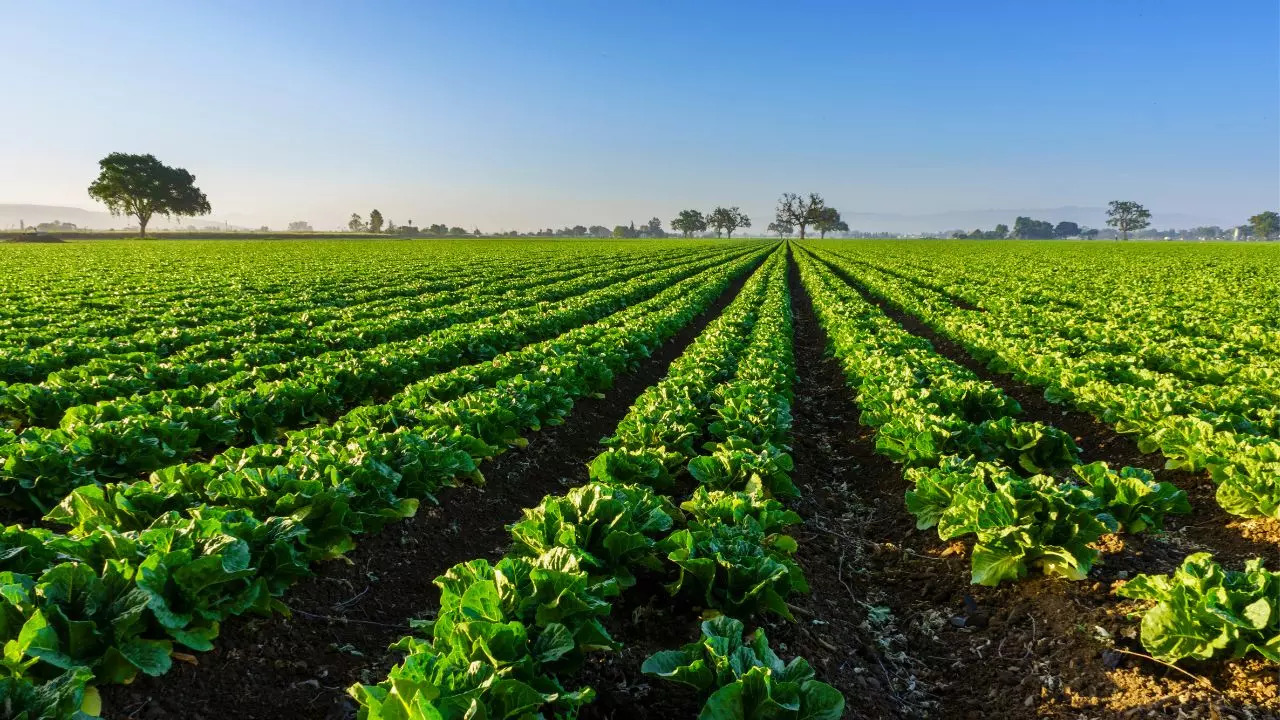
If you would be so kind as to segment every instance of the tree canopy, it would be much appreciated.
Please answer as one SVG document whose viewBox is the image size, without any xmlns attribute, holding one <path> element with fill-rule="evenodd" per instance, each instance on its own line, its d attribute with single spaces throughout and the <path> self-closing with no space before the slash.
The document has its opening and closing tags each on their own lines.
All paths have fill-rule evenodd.
<svg viewBox="0 0 1280 720">
<path fill-rule="evenodd" d="M 814 229 L 820 231 L 820 237 L 824 239 L 827 232 L 847 232 L 850 228 L 841 218 L 840 214 L 834 207 L 824 207 L 816 213 L 816 219 L 814 223 Z"/>
<path fill-rule="evenodd" d="M 1253 231 L 1255 237 L 1260 240 L 1267 240 L 1278 233 L 1280 233 L 1280 214 L 1274 211 L 1265 211 L 1249 218 Z"/>
<path fill-rule="evenodd" d="M 1029 217 L 1020 216 L 1015 219 L 1015 223 L 1012 232 L 1012 237 L 1019 239 L 1051 239 L 1055 237 L 1053 224 L 1047 221 L 1035 220 Z"/>
<path fill-rule="evenodd" d="M 734 231 L 739 227 L 746 228 L 751 227 L 751 222 L 748 216 L 740 211 L 738 206 L 727 208 L 718 206 L 707 215 L 706 221 L 708 226 L 716 230 L 718 235 L 723 231 L 727 238 L 731 238 Z"/>
<path fill-rule="evenodd" d="M 686 238 L 691 237 L 693 233 L 705 231 L 708 226 L 707 220 L 700 210 L 681 210 L 678 215 L 670 224 L 673 230 L 680 232 Z"/>
<path fill-rule="evenodd" d="M 777 233 L 780 239 L 791 234 L 794 230 L 793 226 L 787 223 L 776 220 L 769 224 L 767 228 L 768 231 Z"/>
<path fill-rule="evenodd" d="M 821 218 L 826 206 L 824 199 L 818 193 L 810 193 L 806 198 L 794 193 L 785 193 L 780 197 L 776 211 L 776 219 L 779 224 L 790 225 L 799 228 L 799 239 L 804 240 L 806 227 L 815 224 Z"/>
<path fill-rule="evenodd" d="M 1114 227 L 1121 233 L 1123 239 L 1128 239 L 1129 232 L 1143 229 L 1149 226 L 1151 214 L 1146 208 L 1136 202 L 1130 201 L 1111 201 L 1109 204 L 1107 225 Z"/>
<path fill-rule="evenodd" d="M 1069 221 L 1060 221 L 1054 228 L 1054 237 L 1059 238 L 1066 238 L 1079 236 L 1081 232 L 1081 228 L 1077 223 Z"/>
<path fill-rule="evenodd" d="M 212 211 L 206 195 L 194 185 L 195 176 L 184 169 L 166 166 L 150 154 L 111 153 L 100 161 L 100 174 L 88 188 L 88 194 L 106 205 L 112 215 L 130 215 L 138 220 L 141 235 L 145 237 L 147 226 L 153 216 L 159 214 L 167 217 L 202 216 Z"/>
</svg>

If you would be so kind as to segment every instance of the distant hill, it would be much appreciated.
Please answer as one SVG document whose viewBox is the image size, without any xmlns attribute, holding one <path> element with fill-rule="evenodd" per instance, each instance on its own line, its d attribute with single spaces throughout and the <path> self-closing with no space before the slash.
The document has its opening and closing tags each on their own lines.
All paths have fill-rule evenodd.
<svg viewBox="0 0 1280 720">
<path fill-rule="evenodd" d="M 80 227 L 99 229 L 100 228 L 121 227 L 130 223 L 127 219 L 120 217 L 112 217 L 108 212 L 92 211 L 74 207 L 25 204 L 0 204 L 0 228 L 15 228 L 22 222 L 29 226 L 44 222 L 59 221 L 73 223 Z"/>
<path fill-rule="evenodd" d="M 10 204 L 0 203 L 0 230 L 17 229 L 22 222 L 29 227 L 40 223 L 59 221 L 73 224 L 82 229 L 98 229 L 123 228 L 137 224 L 136 220 L 121 216 L 113 216 L 104 211 L 88 210 L 76 207 L 33 204 Z M 185 218 L 172 222 L 163 217 L 155 217 L 149 225 L 149 230 L 182 229 L 190 225 L 200 227 L 222 223 L 215 217 Z M 238 229 L 233 223 L 230 229 Z"/>
</svg>

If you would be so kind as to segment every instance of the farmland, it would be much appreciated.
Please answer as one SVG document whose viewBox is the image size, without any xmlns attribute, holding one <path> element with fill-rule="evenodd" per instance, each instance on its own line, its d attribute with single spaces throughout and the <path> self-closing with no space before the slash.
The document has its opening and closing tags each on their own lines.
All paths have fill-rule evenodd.
<svg viewBox="0 0 1280 720">
<path fill-rule="evenodd" d="M 716 718 L 965 717 L 1276 717 L 1280 704 L 1280 248 L 1264 245 L 1076 242 L 314 240 L 97 242 L 5 247 L 0 255 L 0 488 L 4 718 L 157 718 L 712 717 Z"/>
</svg>

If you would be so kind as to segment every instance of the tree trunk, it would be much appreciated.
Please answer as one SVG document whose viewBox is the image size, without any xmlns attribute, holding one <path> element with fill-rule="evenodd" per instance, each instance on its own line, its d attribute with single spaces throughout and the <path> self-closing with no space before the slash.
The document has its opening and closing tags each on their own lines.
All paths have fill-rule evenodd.
<svg viewBox="0 0 1280 720">
<path fill-rule="evenodd" d="M 146 227 L 149 222 L 150 216 L 148 215 L 139 215 L 138 217 L 140 228 L 140 237 L 146 237 Z"/>
<path fill-rule="evenodd" d="M 798 237 L 799 241 L 803 241 L 805 237 L 805 232 L 806 226 L 803 224 L 799 224 L 799 235 Z"/>
</svg>

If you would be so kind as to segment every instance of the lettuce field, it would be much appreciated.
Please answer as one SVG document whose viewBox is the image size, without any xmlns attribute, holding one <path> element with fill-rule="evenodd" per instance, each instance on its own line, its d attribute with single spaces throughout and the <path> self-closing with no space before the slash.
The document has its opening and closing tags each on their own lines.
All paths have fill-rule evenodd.
<svg viewBox="0 0 1280 720">
<path fill-rule="evenodd" d="M 0 255 L 0 629 L 0 719 L 293 718 L 387 720 L 582 718 L 832 720 L 840 718 L 1272 718 L 1280 716 L 1280 245 L 1238 244 L 894 241 L 449 241 L 110 241 L 4 247 Z"/>
</svg>

